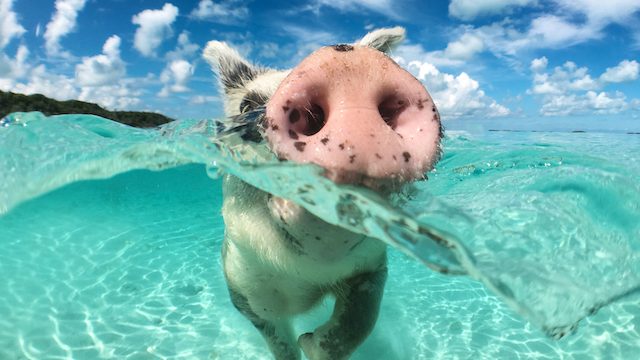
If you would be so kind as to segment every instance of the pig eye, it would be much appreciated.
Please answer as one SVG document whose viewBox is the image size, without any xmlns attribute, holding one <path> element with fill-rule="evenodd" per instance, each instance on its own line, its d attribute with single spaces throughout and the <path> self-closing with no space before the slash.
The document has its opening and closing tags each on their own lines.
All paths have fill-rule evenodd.
<svg viewBox="0 0 640 360">
<path fill-rule="evenodd" d="M 294 108 L 289 115 L 289 120 L 296 132 L 309 136 L 316 134 L 323 128 L 326 122 L 325 115 L 323 108 L 317 104 L 313 104 L 308 107 L 300 110 Z"/>
<path fill-rule="evenodd" d="M 265 105 L 268 100 L 267 96 L 257 92 L 250 92 L 245 95 L 241 102 L 239 110 L 241 114 L 254 110 L 259 107 Z"/>
<path fill-rule="evenodd" d="M 398 120 L 399 116 L 402 112 L 406 108 L 408 103 L 406 100 L 391 96 L 382 101 L 378 106 L 378 110 L 380 115 L 387 125 L 389 125 L 394 131 L 398 124 Z"/>
</svg>

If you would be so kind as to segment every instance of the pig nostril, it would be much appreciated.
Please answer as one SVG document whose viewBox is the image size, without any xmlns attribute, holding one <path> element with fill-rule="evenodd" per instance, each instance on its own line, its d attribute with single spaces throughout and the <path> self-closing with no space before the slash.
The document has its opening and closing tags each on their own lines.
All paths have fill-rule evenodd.
<svg viewBox="0 0 640 360">
<path fill-rule="evenodd" d="M 300 133 L 309 136 L 316 134 L 323 128 L 326 122 L 325 114 L 323 108 L 316 104 L 312 104 L 311 106 L 303 109 L 293 109 L 289 115 L 289 120 L 291 127 L 296 133 Z"/>
<path fill-rule="evenodd" d="M 382 118 L 394 131 L 398 124 L 398 119 L 400 114 L 407 106 L 407 101 L 393 96 L 384 100 L 378 105 L 378 109 L 379 113 Z"/>
</svg>

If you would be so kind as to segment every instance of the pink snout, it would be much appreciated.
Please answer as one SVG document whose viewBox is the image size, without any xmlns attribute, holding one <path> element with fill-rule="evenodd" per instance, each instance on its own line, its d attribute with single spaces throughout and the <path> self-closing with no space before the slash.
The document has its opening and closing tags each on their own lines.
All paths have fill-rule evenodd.
<svg viewBox="0 0 640 360">
<path fill-rule="evenodd" d="M 274 152 L 281 158 L 303 163 L 314 163 L 325 168 L 330 177 L 339 182 L 361 182 L 364 177 L 373 180 L 393 179 L 407 181 L 423 177 L 425 172 L 431 169 L 438 159 L 441 134 L 440 119 L 432 99 L 421 83 L 384 54 L 374 49 L 360 46 L 339 45 L 320 49 L 301 62 L 280 85 L 268 103 L 266 111 L 266 136 Z"/>
</svg>

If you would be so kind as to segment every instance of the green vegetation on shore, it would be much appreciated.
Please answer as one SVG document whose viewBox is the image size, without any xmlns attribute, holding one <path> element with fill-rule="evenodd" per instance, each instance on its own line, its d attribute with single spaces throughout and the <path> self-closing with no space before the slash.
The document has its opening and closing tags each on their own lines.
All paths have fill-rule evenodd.
<svg viewBox="0 0 640 360">
<path fill-rule="evenodd" d="M 90 114 L 113 120 L 130 126 L 144 128 L 155 127 L 169 122 L 175 120 L 158 113 L 130 111 L 110 111 L 103 108 L 96 104 L 76 100 L 58 101 L 39 94 L 31 95 L 26 95 L 9 92 L 0 91 L 0 118 L 1 118 L 13 112 L 20 112 L 39 111 L 46 115 L 71 114 Z"/>
</svg>

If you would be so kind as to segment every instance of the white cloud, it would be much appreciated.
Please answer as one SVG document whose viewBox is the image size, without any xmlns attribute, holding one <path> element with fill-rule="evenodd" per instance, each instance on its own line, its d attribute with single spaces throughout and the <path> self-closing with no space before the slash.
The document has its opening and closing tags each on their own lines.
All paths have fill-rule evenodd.
<svg viewBox="0 0 640 360">
<path fill-rule="evenodd" d="M 4 49 L 11 41 L 14 38 L 18 38 L 26 31 L 18 22 L 16 13 L 12 10 L 13 0 L 0 0 L 0 50 Z"/>
<path fill-rule="evenodd" d="M 544 55 L 543 57 L 532 60 L 530 67 L 531 70 L 535 73 L 540 72 L 543 70 L 545 70 L 548 64 L 548 60 Z"/>
<path fill-rule="evenodd" d="M 287 65 L 295 65 L 305 57 L 322 46 L 338 43 L 338 39 L 335 34 L 327 31 L 316 29 L 311 29 L 295 25 L 288 24 L 281 26 L 282 31 L 288 35 L 296 41 L 294 48 L 296 53 L 290 56 L 291 62 Z M 241 54 L 245 55 L 241 50 Z"/>
<path fill-rule="evenodd" d="M 460 60 L 468 60 L 472 58 L 475 54 L 480 52 L 484 50 L 484 42 L 481 37 L 471 33 L 465 33 L 457 40 L 448 44 L 444 51 L 444 56 L 448 58 Z"/>
<path fill-rule="evenodd" d="M 169 3 L 165 3 L 162 9 L 158 10 L 147 9 L 133 16 L 132 20 L 133 24 L 139 25 L 134 36 L 134 46 L 143 56 L 154 56 L 157 48 L 161 45 L 164 40 L 173 35 L 172 24 L 176 19 L 179 12 L 177 7 Z"/>
<path fill-rule="evenodd" d="M 475 55 L 484 51 L 486 47 L 483 38 L 472 32 L 465 32 L 455 40 L 448 43 L 444 50 L 438 50 L 424 53 L 424 59 L 429 62 L 438 66 L 465 66 Z M 404 51 L 410 51 L 410 47 L 416 47 L 412 52 L 423 53 L 424 51 L 420 45 L 409 45 L 411 44 L 405 46 Z"/>
<path fill-rule="evenodd" d="M 120 57 L 120 51 L 119 49 L 121 41 L 120 37 L 113 35 L 107 39 L 103 47 L 103 54 L 90 57 L 83 58 L 82 62 L 76 66 L 76 79 L 79 85 L 91 87 L 108 85 L 113 84 L 118 80 L 125 76 L 126 71 L 124 63 Z"/>
<path fill-rule="evenodd" d="M 173 93 L 180 93 L 189 91 L 187 84 L 196 69 L 187 59 L 193 58 L 200 46 L 191 43 L 187 32 L 182 32 L 178 39 L 178 43 L 175 50 L 168 52 L 166 57 L 168 61 L 160 76 L 160 80 L 164 85 L 157 95 L 160 97 L 166 97 Z"/>
<path fill-rule="evenodd" d="M 29 69 L 29 66 L 26 62 L 29 52 L 26 46 L 20 45 L 17 51 L 14 59 L 9 58 L 6 54 L 0 52 L 0 80 L 4 80 L 6 81 L 13 80 L 21 78 L 26 75 Z"/>
<path fill-rule="evenodd" d="M 553 0 L 549 12 L 534 16 L 529 23 L 517 22 L 507 18 L 491 24 L 478 27 L 461 26 L 462 33 L 459 42 L 465 36 L 471 35 L 482 40 L 484 47 L 500 57 L 513 57 L 520 53 L 537 49 L 559 49 L 587 42 L 591 40 L 604 38 L 606 27 L 614 23 L 631 28 L 636 27 L 634 20 L 640 8 L 640 1 L 634 0 L 615 0 L 604 2 L 597 0 Z M 462 6 L 466 10 L 460 14 L 472 15 L 476 14 L 474 9 L 488 6 L 493 9 L 508 3 L 512 5 L 518 1 L 511 1 L 493 0 L 485 2 L 467 0 L 461 1 L 454 0 L 449 7 Z"/>
<path fill-rule="evenodd" d="M 239 1 L 223 1 L 215 3 L 211 0 L 201 0 L 196 8 L 191 12 L 191 16 L 200 20 L 207 20 L 227 24 L 246 19 L 249 14 L 248 8 Z"/>
<path fill-rule="evenodd" d="M 590 76 L 586 67 L 578 67 L 574 62 L 568 61 L 561 66 L 557 66 L 550 73 L 547 69 L 548 60 L 545 56 L 532 61 L 530 68 L 533 73 L 533 84 L 528 93 L 539 96 L 542 103 L 540 114 L 548 116 L 586 114 L 590 113 L 601 114 L 617 114 L 632 108 L 633 101 L 627 102 L 624 93 L 617 91 L 613 93 L 601 91 L 595 91 L 605 87 L 608 83 L 634 80 L 638 79 L 638 62 L 625 60 L 615 67 L 609 68 L 598 78 L 594 79 Z"/>
<path fill-rule="evenodd" d="M 351 12 L 358 11 L 365 9 L 378 13 L 393 19 L 399 20 L 403 17 L 399 11 L 403 6 L 397 2 L 390 0 L 343 0 L 339 1 L 331 0 L 317 0 L 307 8 L 317 13 L 322 6 L 330 7 L 345 12 Z"/>
<path fill-rule="evenodd" d="M 504 13 L 516 7 L 521 7 L 536 4 L 537 0 L 466 0 L 452 0 L 448 7 L 450 16 L 463 20 L 471 20 L 477 17 L 489 15 L 496 15 Z"/>
<path fill-rule="evenodd" d="M 593 90 L 599 88 L 600 84 L 591 78 L 586 67 L 582 67 L 578 68 L 576 64 L 569 61 L 561 66 L 555 67 L 551 74 L 543 72 L 546 68 L 548 61 L 546 56 L 538 59 L 534 59 L 531 63 L 531 69 L 534 70 L 534 83 L 530 92 L 537 95 L 552 94 L 563 94 L 569 91 L 578 91 Z"/>
<path fill-rule="evenodd" d="M 555 48 L 567 46 L 602 37 L 601 28 L 583 24 L 574 24 L 562 17 L 551 15 L 544 15 L 533 20 L 527 34 L 530 41 L 527 45 L 532 46 L 535 42 L 539 42 L 538 47 L 548 47 Z"/>
<path fill-rule="evenodd" d="M 605 72 L 600 76 L 600 80 L 611 83 L 616 83 L 628 81 L 632 81 L 637 79 L 640 71 L 640 64 L 636 61 L 623 60 L 616 66 L 611 68 L 607 68 Z"/>
<path fill-rule="evenodd" d="M 15 83 L 12 91 L 14 92 L 26 94 L 41 94 L 59 100 L 67 100 L 77 98 L 78 92 L 73 78 L 69 78 L 62 75 L 54 74 L 47 71 L 45 65 L 39 65 L 30 72 L 29 77 L 29 81 L 25 83 L 21 82 Z"/>
<path fill-rule="evenodd" d="M 268 42 L 264 42 L 259 44 L 259 56 L 266 58 L 275 58 L 281 53 L 281 49 L 277 43 Z"/>
<path fill-rule="evenodd" d="M 510 110 L 489 97 L 485 93 L 480 87 L 479 83 L 465 72 L 461 72 L 457 75 L 441 72 L 434 64 L 423 60 L 425 52 L 413 46 L 408 51 L 401 46 L 398 50 L 399 57 L 395 57 L 396 61 L 405 67 L 424 83 L 434 100 L 442 117 L 451 119 L 474 116 L 479 118 L 505 116 L 510 114 Z"/>
<path fill-rule="evenodd" d="M 129 109 L 133 106 L 141 103 L 142 88 L 148 81 L 137 79 L 122 79 L 117 84 L 98 86 L 79 86 L 78 82 L 75 78 L 49 72 L 43 64 L 29 70 L 24 82 L 13 79 L 4 79 L 0 78 L 0 89 L 29 95 L 32 94 L 42 94 L 48 97 L 59 100 L 64 100 L 77 99 L 96 103 L 109 109 Z"/>
<path fill-rule="evenodd" d="M 200 47 L 199 45 L 191 43 L 189 38 L 189 34 L 187 31 L 183 31 L 178 37 L 178 43 L 175 49 L 167 53 L 166 58 L 172 60 L 183 59 L 192 57 L 196 54 Z"/>
<path fill-rule="evenodd" d="M 481 39 L 486 48 L 498 56 L 512 57 L 523 51 L 548 48 L 562 48 L 584 42 L 588 40 L 600 38 L 602 35 L 599 28 L 584 24 L 577 25 L 555 15 L 546 15 L 534 18 L 525 31 L 519 30 L 514 22 L 508 19 L 476 28 L 466 28 L 463 36 L 470 34 Z"/>
<path fill-rule="evenodd" d="M 161 74 L 160 79 L 164 85 L 158 96 L 162 97 L 166 97 L 173 93 L 185 92 L 189 91 L 187 84 L 194 72 L 194 67 L 188 61 L 182 60 L 174 60 L 167 65 Z"/>
<path fill-rule="evenodd" d="M 130 85 L 130 81 L 126 81 L 118 84 L 95 87 L 94 86 L 81 88 L 78 97 L 79 100 L 97 103 L 108 109 L 129 109 L 141 103 L 140 97 L 143 93 L 139 90 L 134 90 Z"/>
<path fill-rule="evenodd" d="M 51 20 L 47 25 L 44 35 L 45 41 L 45 47 L 47 54 L 55 56 L 68 56 L 67 53 L 61 52 L 60 39 L 75 29 L 78 12 L 84 8 L 86 0 L 56 0 L 55 6 L 56 10 Z"/>
<path fill-rule="evenodd" d="M 211 103 L 220 103 L 221 99 L 217 96 L 213 96 L 195 95 L 197 96 L 193 96 L 190 100 L 190 104 L 197 105 L 199 105 Z"/>
<path fill-rule="evenodd" d="M 611 94 L 603 92 L 597 93 L 593 91 L 589 91 L 584 94 L 565 94 L 548 98 L 541 108 L 540 113 L 546 116 L 574 115 L 591 113 L 602 114 L 616 114 L 628 109 L 629 106 L 625 99 L 624 93 L 618 92 Z"/>
<path fill-rule="evenodd" d="M 461 26 L 449 33 L 458 34 L 447 46 L 444 50 L 432 51 L 426 54 L 427 61 L 440 66 L 458 66 L 465 65 L 478 54 L 484 51 L 489 51 L 500 58 L 504 58 L 509 61 L 522 52 L 543 48 L 561 48 L 600 37 L 600 30 L 584 24 L 576 25 L 554 15 L 545 15 L 536 18 L 528 25 L 526 30 L 519 30 L 520 24 L 509 19 L 476 28 L 468 25 Z"/>
<path fill-rule="evenodd" d="M 558 6 L 572 13 L 581 14 L 587 17 L 587 22 L 601 28 L 612 22 L 617 23 L 626 23 L 633 20 L 634 13 L 640 10 L 640 2 L 636 0 L 610 0 L 606 1 L 598 0 L 554 0 Z"/>
</svg>

